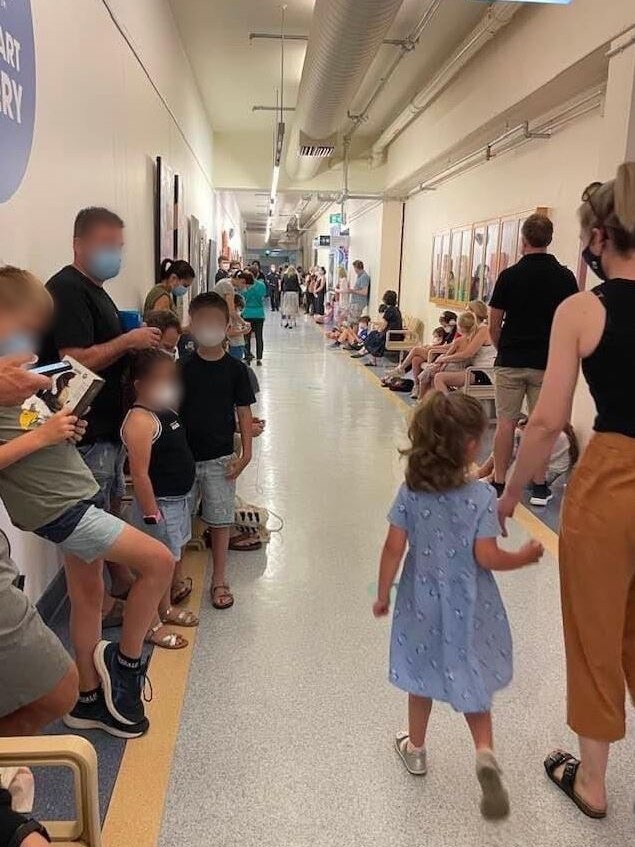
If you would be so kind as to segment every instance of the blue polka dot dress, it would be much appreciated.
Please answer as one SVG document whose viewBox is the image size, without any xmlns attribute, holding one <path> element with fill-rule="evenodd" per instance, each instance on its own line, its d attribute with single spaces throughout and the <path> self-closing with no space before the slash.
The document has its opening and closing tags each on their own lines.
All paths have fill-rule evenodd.
<svg viewBox="0 0 635 847">
<path fill-rule="evenodd" d="M 473 551 L 475 539 L 497 537 L 500 532 L 496 506 L 496 494 L 491 486 L 475 481 L 443 494 L 410 491 L 405 484 L 400 489 L 389 515 L 389 523 L 407 531 L 409 547 L 399 583 L 393 618 L 390 657 L 390 680 L 396 686 L 410 693 L 450 703 L 454 709 L 463 713 L 484 712 L 490 710 L 493 693 L 508 684 L 512 677 L 512 641 L 507 615 L 493 574 L 477 565 Z"/>
</svg>

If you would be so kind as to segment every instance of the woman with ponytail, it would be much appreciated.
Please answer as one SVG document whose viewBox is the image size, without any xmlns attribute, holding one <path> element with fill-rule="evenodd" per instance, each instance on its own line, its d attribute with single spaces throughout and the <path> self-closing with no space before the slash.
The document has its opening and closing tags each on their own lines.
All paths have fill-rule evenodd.
<svg viewBox="0 0 635 847">
<path fill-rule="evenodd" d="M 535 469 L 547 460 L 554 442 L 569 419 L 580 364 L 596 405 L 595 433 L 567 487 L 561 522 L 559 559 L 567 669 L 568 724 L 579 737 L 580 757 L 557 750 L 544 763 L 550 779 L 590 818 L 604 818 L 607 812 L 606 777 L 610 744 L 624 737 L 626 688 L 635 701 L 635 524 L 632 517 L 635 500 L 635 396 L 632 378 L 635 368 L 635 350 L 632 343 L 632 316 L 635 310 L 635 162 L 621 165 L 615 179 L 605 183 L 593 182 L 583 193 L 579 212 L 585 260 L 602 282 L 592 290 L 572 296 L 558 308 L 553 326 L 547 369 L 540 398 L 523 436 L 515 468 L 498 507 L 502 521 L 511 516 Z"/>
<path fill-rule="evenodd" d="M 194 268 L 185 260 L 164 259 L 161 263 L 160 270 L 160 282 L 149 291 L 146 297 L 143 310 L 144 320 L 151 311 L 170 311 L 176 314 L 175 298 L 184 296 L 193 283 L 195 276 Z"/>
</svg>

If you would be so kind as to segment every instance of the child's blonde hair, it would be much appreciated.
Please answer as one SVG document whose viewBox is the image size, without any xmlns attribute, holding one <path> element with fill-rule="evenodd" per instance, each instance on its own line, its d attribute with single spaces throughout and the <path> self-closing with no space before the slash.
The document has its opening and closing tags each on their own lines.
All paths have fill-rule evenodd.
<svg viewBox="0 0 635 847">
<path fill-rule="evenodd" d="M 461 313 L 458 319 L 458 327 L 462 335 L 468 338 L 472 337 L 478 329 L 478 323 L 477 318 L 474 313 L 470 311 Z"/>
<path fill-rule="evenodd" d="M 49 293 L 39 279 L 29 271 L 12 266 L 0 266 L 0 309 L 11 310 L 34 308 L 39 309 L 43 314 L 48 316 L 53 311 L 53 302 Z"/>
<path fill-rule="evenodd" d="M 488 423 L 481 402 L 458 392 L 447 395 L 440 392 L 432 392 L 416 410 L 409 428 L 410 447 L 401 453 L 407 457 L 406 480 L 408 488 L 413 491 L 441 492 L 457 488 L 463 485 L 468 477 L 469 465 L 467 450 L 469 442 L 480 439 Z"/>
<path fill-rule="evenodd" d="M 479 323 L 487 322 L 488 317 L 488 309 L 486 304 L 481 300 L 473 300 L 468 303 L 468 310 L 475 315 Z"/>
</svg>

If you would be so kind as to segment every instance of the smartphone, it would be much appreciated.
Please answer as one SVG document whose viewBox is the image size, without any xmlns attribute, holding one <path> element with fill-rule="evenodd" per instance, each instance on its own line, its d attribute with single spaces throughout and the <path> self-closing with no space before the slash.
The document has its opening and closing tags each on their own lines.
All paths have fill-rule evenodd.
<svg viewBox="0 0 635 847">
<path fill-rule="evenodd" d="M 34 367 L 30 369 L 34 372 L 46 376 L 53 376 L 72 369 L 72 366 L 67 362 L 61 362 Z"/>
</svg>

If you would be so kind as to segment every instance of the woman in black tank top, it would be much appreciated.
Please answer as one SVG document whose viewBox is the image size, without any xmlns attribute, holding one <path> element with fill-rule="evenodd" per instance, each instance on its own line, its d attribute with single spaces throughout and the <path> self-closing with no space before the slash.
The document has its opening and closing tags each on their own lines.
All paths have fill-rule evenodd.
<svg viewBox="0 0 635 847">
<path fill-rule="evenodd" d="M 515 469 L 500 502 L 501 521 L 511 516 L 531 475 L 547 458 L 553 443 L 569 417 L 580 364 L 597 409 L 593 437 L 567 489 L 560 528 L 560 567 L 563 621 L 567 663 L 568 723 L 579 736 L 580 758 L 557 750 L 545 762 L 546 773 L 588 817 L 605 817 L 607 805 L 605 778 L 610 744 L 624 737 L 626 688 L 635 702 L 635 396 L 632 379 L 635 368 L 632 322 L 635 314 L 635 162 L 620 166 L 616 179 L 604 184 L 594 183 L 584 192 L 580 214 L 585 260 L 603 282 L 591 291 L 575 295 L 563 303 L 556 314 L 551 340 L 549 361 L 540 399 L 524 435 Z"/>
</svg>

